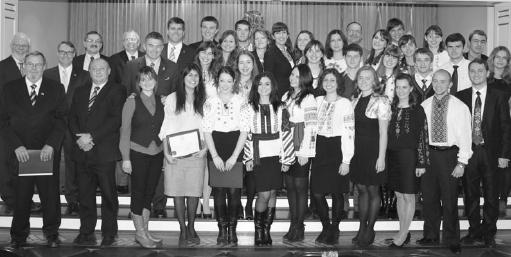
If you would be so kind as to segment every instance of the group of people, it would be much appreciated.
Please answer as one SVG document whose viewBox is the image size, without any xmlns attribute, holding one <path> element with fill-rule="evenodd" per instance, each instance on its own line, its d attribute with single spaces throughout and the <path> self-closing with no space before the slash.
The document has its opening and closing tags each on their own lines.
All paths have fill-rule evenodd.
<svg viewBox="0 0 511 257">
<path fill-rule="evenodd" d="M 357 21 L 348 24 L 345 31 L 336 29 L 329 32 L 324 45 L 310 31 L 301 31 L 292 46 L 287 24 L 280 22 L 273 24 L 271 31 L 255 28 L 246 20 L 237 21 L 233 30 L 225 30 L 216 42 L 219 25 L 216 18 L 208 16 L 201 20 L 202 41 L 188 45 L 184 44 L 185 21 L 175 16 L 167 22 L 167 44 L 159 32 L 150 32 L 142 41 L 144 52 L 139 51 L 141 41 L 136 31 L 126 31 L 123 41 L 124 49 L 111 57 L 101 56 L 102 36 L 96 31 L 87 32 L 83 42 L 86 53 L 77 57 L 74 44 L 66 40 L 57 45 L 58 66 L 46 70 L 45 55 L 36 51 L 30 52 L 30 39 L 23 33 L 16 34 L 11 43 L 12 55 L 0 63 L 2 199 L 14 210 L 11 233 L 13 247 L 25 246 L 28 234 L 31 199 L 36 185 L 43 207 L 43 231 L 51 247 L 59 246 L 58 231 L 60 223 L 59 170 L 60 155 L 64 152 L 68 212 L 79 212 L 80 231 L 74 242 L 79 245 L 95 244 L 96 206 L 96 187 L 101 190 L 102 246 L 114 244 L 117 233 L 117 212 L 116 165 L 131 178 L 131 215 L 136 231 L 135 240 L 145 248 L 158 248 L 163 242 L 148 232 L 150 215 L 164 212 L 166 197 L 173 197 L 176 215 L 180 225 L 179 246 L 201 244 L 194 225 L 198 213 L 207 218 L 212 216 L 208 203 L 211 193 L 214 199 L 214 216 L 218 223 L 217 244 L 237 245 L 236 227 L 240 215 L 242 187 L 247 193 L 246 216 L 254 219 L 254 245 L 272 245 L 271 226 L 276 216 L 276 193 L 285 186 L 289 205 L 290 228 L 282 239 L 287 242 L 303 241 L 309 193 L 323 228 L 315 241 L 319 244 L 336 245 L 339 239 L 339 225 L 345 214 L 347 193 L 356 188 L 360 227 L 352 243 L 364 247 L 374 243 L 375 226 L 382 203 L 391 204 L 390 196 L 394 194 L 400 229 L 388 242 L 389 247 L 402 247 L 410 242 L 409 228 L 415 212 L 416 194 L 421 191 L 424 221 L 423 237 L 416 243 L 427 245 L 443 243 L 454 253 L 461 253 L 460 242 L 467 244 L 482 242 L 488 247 L 494 247 L 500 203 L 507 201 L 510 182 L 508 166 L 511 153 L 511 127 L 509 103 L 511 88 L 510 51 L 504 46 L 495 47 L 489 56 L 482 55 L 487 40 L 484 31 L 476 30 L 466 39 L 457 32 L 444 38 L 440 27 L 433 25 L 416 39 L 425 39 L 420 49 L 413 35 L 407 34 L 403 22 L 395 18 L 388 21 L 388 27 L 374 32 L 370 51 L 360 47 L 362 27 Z M 42 161 L 53 159 L 55 172 L 50 176 L 17 176 L 18 164 L 29 161 L 28 150 L 39 150 Z M 201 150 L 188 156 L 176 157 L 167 136 L 198 130 Z M 458 185 L 461 181 L 464 194 L 465 212 L 470 224 L 468 234 L 460 239 L 458 211 Z M 483 217 L 479 216 L 481 190 L 484 197 Z M 332 199 L 331 214 L 326 199 L 329 195 Z M 440 238 L 440 221 L 444 226 Z M 255 210 L 251 206 L 256 195 Z"/>
</svg>

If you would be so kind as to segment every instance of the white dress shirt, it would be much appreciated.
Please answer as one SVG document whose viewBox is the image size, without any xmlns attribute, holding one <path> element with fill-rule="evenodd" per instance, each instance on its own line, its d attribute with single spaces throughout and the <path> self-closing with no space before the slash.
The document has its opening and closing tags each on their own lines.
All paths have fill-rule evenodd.
<svg viewBox="0 0 511 257">
<path fill-rule="evenodd" d="M 436 146 L 451 146 L 455 145 L 459 148 L 458 157 L 458 161 L 468 165 L 468 161 L 472 155 L 472 120 L 470 111 L 466 105 L 459 99 L 451 95 L 449 95 L 447 115 L 447 143 L 438 143 L 432 141 L 432 133 L 429 133 L 429 144 Z M 437 96 L 432 96 L 427 99 L 421 104 L 425 112 L 428 124 L 428 131 L 432 131 L 432 114 L 433 98 Z"/>
<path fill-rule="evenodd" d="M 425 77 L 424 77 L 420 74 L 419 73 L 415 73 L 414 77 L 415 81 L 422 90 L 423 84 L 422 80 L 426 80 L 426 88 L 430 86 L 432 81 L 432 73 L 429 74 Z"/>
<path fill-rule="evenodd" d="M 32 91 L 32 90 L 31 86 L 35 84 L 36 86 L 35 90 L 36 94 L 36 96 L 40 94 L 39 93 L 42 81 L 42 78 L 37 81 L 34 83 L 28 80 L 29 79 L 25 77 L 25 80 L 28 91 L 29 97 Z"/>
<path fill-rule="evenodd" d="M 94 57 L 92 58 L 97 59 L 101 58 L 100 54 L 98 53 L 94 55 L 90 55 L 86 53 L 85 55 L 83 69 L 84 70 L 88 71 L 89 69 L 90 61 L 92 60 L 89 58 Z"/>
<path fill-rule="evenodd" d="M 183 43 L 181 42 L 177 43 L 179 44 L 174 45 L 169 42 L 168 44 L 167 53 L 167 59 L 175 63 L 177 63 L 180 53 L 182 49 Z M 171 50 L 174 46 L 173 57 L 172 59 L 171 57 Z"/>
<path fill-rule="evenodd" d="M 161 58 L 156 59 L 158 60 L 153 61 L 149 60 L 147 56 L 145 57 L 146 65 L 150 67 L 151 67 L 151 63 L 154 63 L 154 70 L 157 75 L 158 73 L 161 61 Z"/>
<path fill-rule="evenodd" d="M 441 67 L 450 62 L 450 58 L 446 50 L 445 50 L 440 53 L 435 54 L 432 62 L 433 70 L 433 72 L 437 70 Z"/>
<path fill-rule="evenodd" d="M 130 61 L 138 58 L 139 57 L 138 55 L 138 51 L 134 51 L 136 52 L 133 54 L 128 53 L 130 52 L 125 51 L 127 58 L 128 56 L 128 61 Z M 132 58 L 133 57 L 135 58 Z"/>
<path fill-rule="evenodd" d="M 99 84 L 95 84 L 93 83 L 90 94 L 89 98 L 90 100 L 94 92 L 94 88 L 99 87 L 99 91 L 98 89 L 97 94 L 98 96 L 99 94 L 102 89 L 106 84 L 106 82 L 102 84 L 97 85 Z"/>
<path fill-rule="evenodd" d="M 65 89 L 65 92 L 67 92 L 69 84 L 72 71 L 72 65 L 69 65 L 69 66 L 65 68 L 59 64 L 58 65 L 60 80 L 61 84 L 63 84 Z"/>
<path fill-rule="evenodd" d="M 457 72 L 458 75 L 457 92 L 471 87 L 472 85 L 468 73 L 468 66 L 470 62 L 470 61 L 464 58 L 461 61 L 455 64 L 450 61 L 442 66 L 440 68 L 445 70 L 449 72 L 452 77 L 452 75 L 454 70 L 453 65 L 458 65 Z"/>
</svg>

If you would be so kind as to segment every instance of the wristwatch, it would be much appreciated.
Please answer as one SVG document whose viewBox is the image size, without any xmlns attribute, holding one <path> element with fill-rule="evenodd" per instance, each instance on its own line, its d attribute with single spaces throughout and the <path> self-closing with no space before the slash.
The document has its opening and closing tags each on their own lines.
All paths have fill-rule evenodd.
<svg viewBox="0 0 511 257">
<path fill-rule="evenodd" d="M 458 166 L 462 167 L 460 168 L 465 168 L 466 166 L 466 164 L 461 162 L 458 162 L 457 165 Z"/>
</svg>

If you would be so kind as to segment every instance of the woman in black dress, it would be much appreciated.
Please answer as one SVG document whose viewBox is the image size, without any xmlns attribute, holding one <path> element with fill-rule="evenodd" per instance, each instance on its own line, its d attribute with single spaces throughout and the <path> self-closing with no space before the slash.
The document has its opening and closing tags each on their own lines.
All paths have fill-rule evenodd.
<svg viewBox="0 0 511 257">
<path fill-rule="evenodd" d="M 418 190 L 418 179 L 425 171 L 426 166 L 428 162 L 428 136 L 426 116 L 422 106 L 417 102 L 417 98 L 413 91 L 413 78 L 407 74 L 401 73 L 396 77 L 395 86 L 395 95 L 392 105 L 392 117 L 389 125 L 387 158 L 389 179 L 388 184 L 391 190 L 395 191 L 397 202 L 397 210 L 400 226 L 400 230 L 392 239 L 391 247 L 402 247 L 410 242 L 410 238 L 409 228 L 413 219 L 415 208 L 415 195 Z"/>
<path fill-rule="evenodd" d="M 294 66 L 294 62 L 292 56 L 292 49 L 291 42 L 289 38 L 289 31 L 287 25 L 281 22 L 278 22 L 272 25 L 272 36 L 275 43 L 270 45 L 264 55 L 264 71 L 270 72 L 274 75 L 277 82 L 279 97 L 289 90 L 290 85 L 289 82 L 289 76 Z"/>
<path fill-rule="evenodd" d="M 258 196 L 256 202 L 256 209 L 254 221 L 255 225 L 255 235 L 254 240 L 256 246 L 273 244 L 269 231 L 275 215 L 276 195 L 277 190 L 282 187 L 282 172 L 288 171 L 290 165 L 294 163 L 295 159 L 294 150 L 292 146 L 292 135 L 289 123 L 287 112 L 282 102 L 278 97 L 277 92 L 277 86 L 272 74 L 267 72 L 256 76 L 252 85 L 249 96 L 247 112 L 250 130 L 249 137 L 245 144 L 244 153 L 244 160 L 246 167 L 248 173 L 253 173 L 255 184 L 255 190 Z"/>
<path fill-rule="evenodd" d="M 379 94 L 380 88 L 376 72 L 371 66 L 363 66 L 357 73 L 356 80 L 358 97 L 354 99 L 355 129 L 355 149 L 350 168 L 352 171 L 350 174 L 351 179 L 356 186 L 359 192 L 359 197 L 360 225 L 359 230 L 353 242 L 361 246 L 367 246 L 373 243 L 375 235 L 374 227 L 378 214 L 380 206 L 380 201 L 379 186 L 386 181 L 385 164 L 388 133 L 387 135 L 388 124 L 391 116 L 391 108 L 388 98 Z"/>
<path fill-rule="evenodd" d="M 339 224 L 344 212 L 344 193 L 349 192 L 349 180 L 348 175 L 350 162 L 353 155 L 354 143 L 354 127 L 353 108 L 350 100 L 341 96 L 343 92 L 344 88 L 341 82 L 341 76 L 335 68 L 325 69 L 319 80 L 318 89 L 320 88 L 325 94 L 316 98 L 318 109 L 318 131 L 316 145 L 316 157 L 312 163 L 311 174 L 311 191 L 323 228 L 321 233 L 316 240 L 317 243 L 334 244 L 338 243 L 339 231 Z M 332 219 L 330 223 L 329 212 L 328 214 L 329 207 L 326 201 L 326 195 L 332 195 Z"/>
<path fill-rule="evenodd" d="M 263 72 L 264 70 L 264 65 L 263 67 L 265 53 L 269 47 L 271 43 L 271 35 L 269 31 L 262 29 L 256 29 L 254 32 L 254 37 L 253 41 L 254 49 L 252 52 L 255 58 L 255 61 L 257 68 L 259 72 Z"/>
</svg>

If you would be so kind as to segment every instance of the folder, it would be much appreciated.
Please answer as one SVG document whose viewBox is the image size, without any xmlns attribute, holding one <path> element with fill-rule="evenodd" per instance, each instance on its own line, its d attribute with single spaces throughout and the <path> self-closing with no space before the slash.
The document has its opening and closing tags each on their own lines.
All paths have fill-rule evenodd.
<svg viewBox="0 0 511 257">
<path fill-rule="evenodd" d="M 53 158 L 47 161 L 42 161 L 40 157 L 41 150 L 27 150 L 29 154 L 29 160 L 26 162 L 19 162 L 19 171 L 18 176 L 46 176 L 53 175 Z"/>
</svg>

